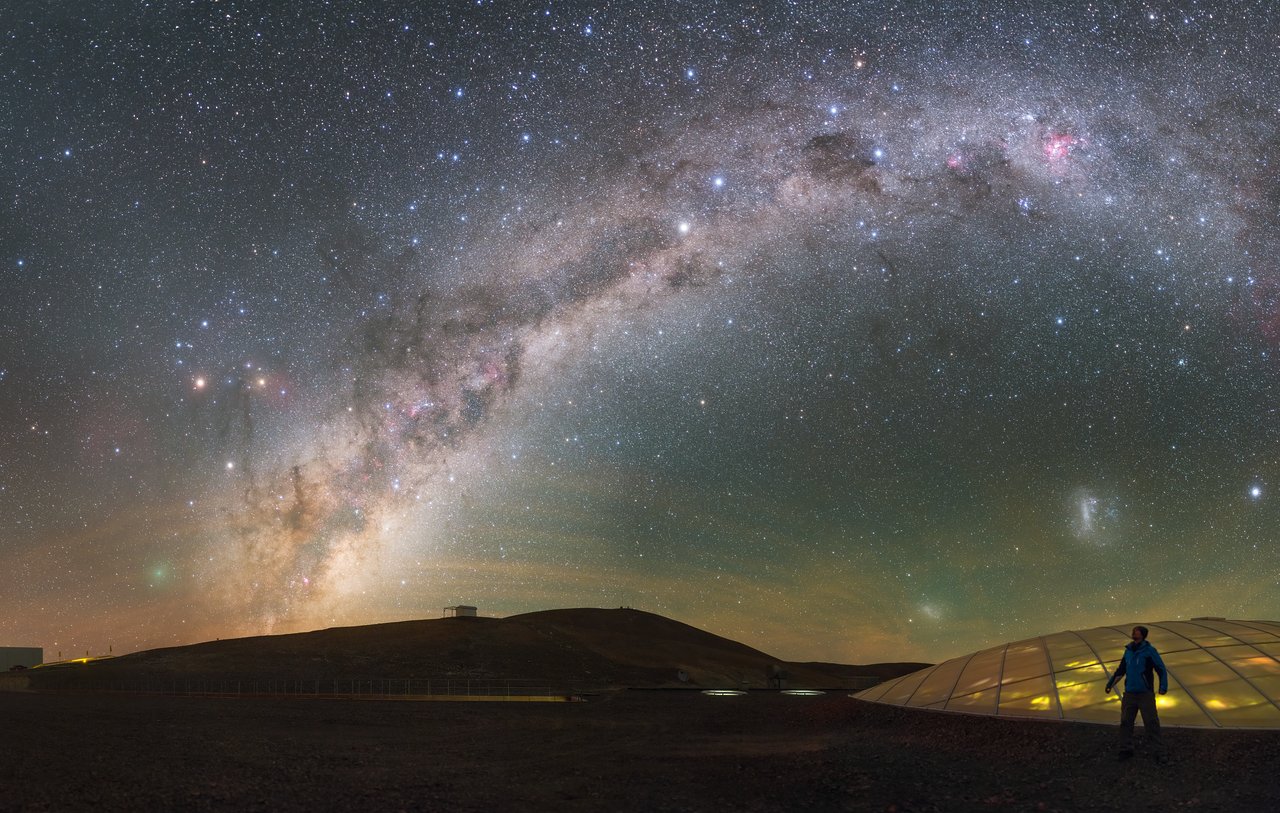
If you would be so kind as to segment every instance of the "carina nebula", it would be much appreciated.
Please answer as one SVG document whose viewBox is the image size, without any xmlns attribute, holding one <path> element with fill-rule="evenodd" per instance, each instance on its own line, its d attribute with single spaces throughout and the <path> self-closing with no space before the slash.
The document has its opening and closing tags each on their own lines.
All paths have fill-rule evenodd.
<svg viewBox="0 0 1280 813">
<path fill-rule="evenodd" d="M 1008 639 L 1153 617 L 1277 617 L 1280 576 L 1271 485 L 1280 481 L 1276 343 L 1280 341 L 1280 103 L 1270 74 L 1278 28 L 1269 4 L 1053 5 L 1022 13 L 997 3 L 887 4 L 449 4 L 424 8 L 351 3 L 289 11 L 273 7 L 31 9 L 6 21 L 9 98 L 0 243 L 0 505 L 0 632 L 8 643 L 76 653 L 419 617 L 460 602 L 500 615 L 559 606 L 632 606 L 676 617 L 792 660 L 937 660 Z"/>
</svg>

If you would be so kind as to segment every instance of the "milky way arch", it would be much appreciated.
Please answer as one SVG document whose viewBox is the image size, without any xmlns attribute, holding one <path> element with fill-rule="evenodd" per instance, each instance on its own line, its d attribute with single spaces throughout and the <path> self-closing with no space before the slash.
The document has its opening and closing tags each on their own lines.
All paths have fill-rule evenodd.
<svg viewBox="0 0 1280 813">
<path fill-rule="evenodd" d="M 319 424 L 302 429 L 293 450 L 260 463 L 231 519 L 240 547 L 230 594 L 272 621 L 342 597 L 345 573 L 385 544 L 385 521 L 427 491 L 528 375 L 550 365 L 573 364 L 583 349 L 561 340 L 633 311 L 664 306 L 727 284 L 782 285 L 798 263 L 850 277 L 839 295 L 856 297 L 858 278 L 916 287 L 945 276 L 998 306 L 1010 267 L 1025 247 L 1086 242 L 1108 260 L 1104 277 L 1122 279 L 1144 264 L 1151 246 L 1201 259 L 1188 274 L 1216 278 L 1226 266 L 1251 263 L 1241 244 L 1258 254 L 1269 245 L 1257 202 L 1275 194 L 1273 179 L 1255 172 L 1275 146 L 1249 137 L 1250 120 L 1217 101 L 1197 106 L 1148 84 L 1095 75 L 1043 76 L 1001 63 L 971 63 L 961 72 L 942 63 L 891 83 L 855 72 L 829 82 L 788 82 L 738 91 L 669 115 L 630 144 L 627 136 L 596 168 L 537 196 L 516 221 L 492 219 L 476 230 L 486 236 L 450 271 L 415 264 L 388 310 L 362 321 L 353 332 L 342 374 L 344 386 Z M 1068 293 L 1085 272 L 1072 267 L 1064 249 L 1061 267 L 1031 269 L 1047 287 Z M 1210 306 L 1244 311 L 1251 324 L 1260 295 L 1216 301 L 1206 292 Z M 892 322 L 868 325 L 867 353 L 893 354 L 877 342 L 893 331 Z M 1202 282 L 1184 277 L 1177 284 L 1190 291 Z"/>
</svg>

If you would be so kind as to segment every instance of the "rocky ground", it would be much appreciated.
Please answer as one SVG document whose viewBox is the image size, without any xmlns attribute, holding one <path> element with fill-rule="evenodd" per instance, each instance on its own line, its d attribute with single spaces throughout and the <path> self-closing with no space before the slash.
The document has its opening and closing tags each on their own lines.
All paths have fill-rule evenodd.
<svg viewBox="0 0 1280 813">
<path fill-rule="evenodd" d="M 1016 721 L 911 711 L 863 703 L 839 694 L 802 698 L 759 693 L 733 698 L 711 698 L 696 693 L 649 691 L 598 696 L 585 703 L 489 703 L 211 698 L 172 696 L 0 693 L 0 810 L 428 810 L 685 811 L 940 810 L 1280 810 L 1280 732 L 1166 730 L 1171 761 L 1161 766 L 1141 750 L 1130 762 L 1115 760 L 1115 727 Z"/>
</svg>

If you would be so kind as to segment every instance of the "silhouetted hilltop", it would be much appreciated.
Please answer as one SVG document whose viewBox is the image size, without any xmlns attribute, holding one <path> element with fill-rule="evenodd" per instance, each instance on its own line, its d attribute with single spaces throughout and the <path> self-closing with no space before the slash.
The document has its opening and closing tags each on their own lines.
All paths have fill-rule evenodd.
<svg viewBox="0 0 1280 813">
<path fill-rule="evenodd" d="M 150 650 L 65 668 L 33 670 L 30 674 L 32 688 L 65 688 L 137 677 L 213 677 L 261 679 L 444 678 L 479 680 L 535 680 L 562 686 L 602 687 L 658 687 L 688 685 L 706 687 L 766 687 L 780 672 L 791 686 L 818 688 L 855 688 L 857 676 L 891 677 L 921 668 L 924 664 L 882 664 L 859 666 L 818 663 L 787 663 L 758 650 L 663 616 L 637 610 L 584 608 L 541 611 L 504 618 L 444 618 L 325 629 L 311 632 L 241 638 Z"/>
</svg>

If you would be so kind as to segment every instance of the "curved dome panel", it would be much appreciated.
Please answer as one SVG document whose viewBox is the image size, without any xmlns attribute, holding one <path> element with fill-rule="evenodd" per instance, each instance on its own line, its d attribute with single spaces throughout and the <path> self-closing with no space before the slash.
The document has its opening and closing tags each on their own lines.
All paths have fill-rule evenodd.
<svg viewBox="0 0 1280 813">
<path fill-rule="evenodd" d="M 1115 669 L 1136 623 L 1060 632 L 979 651 L 883 683 L 853 695 L 862 700 L 927 709 L 1015 717 L 1071 720 L 1119 724 L 1119 699 L 1116 693 L 1103 693 L 1106 680 Z M 1177 726 L 1280 729 L 1280 623 L 1265 621 L 1231 621 L 1220 619 L 1144 623 L 1168 670 L 1169 692 L 1156 698 L 1162 724 Z"/>
</svg>

